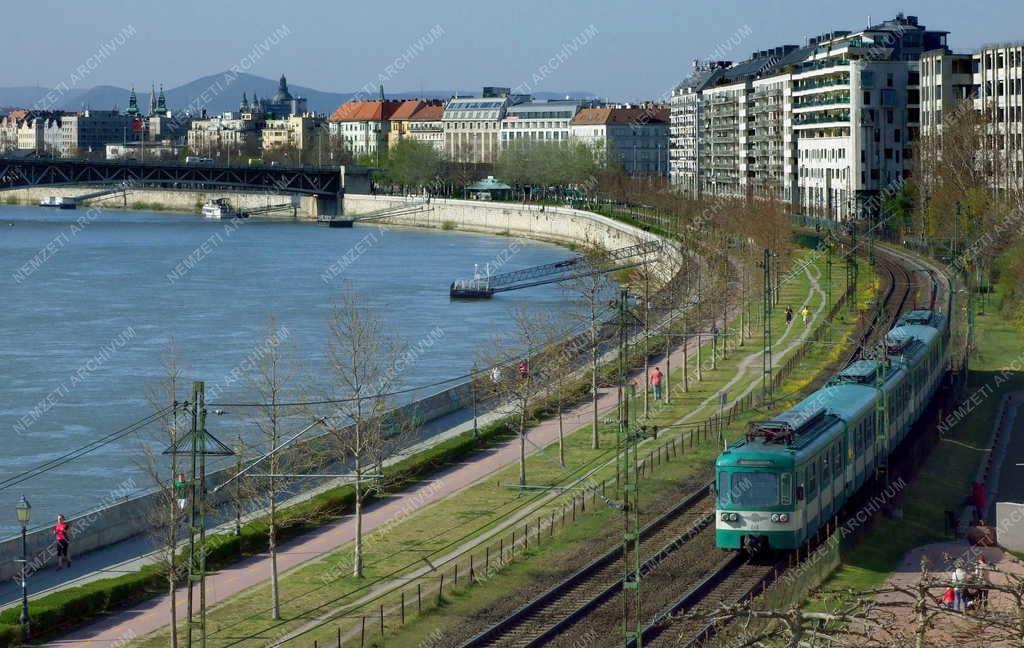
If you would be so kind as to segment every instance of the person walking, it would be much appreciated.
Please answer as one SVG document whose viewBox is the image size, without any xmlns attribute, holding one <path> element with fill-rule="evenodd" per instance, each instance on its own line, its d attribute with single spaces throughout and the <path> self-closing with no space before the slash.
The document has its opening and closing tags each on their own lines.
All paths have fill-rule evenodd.
<svg viewBox="0 0 1024 648">
<path fill-rule="evenodd" d="M 58 515 L 54 529 L 54 533 L 58 548 L 58 561 L 57 570 L 61 569 L 65 561 L 70 569 L 71 561 L 69 553 L 69 547 L 68 532 L 69 526 L 63 515 Z"/>
<path fill-rule="evenodd" d="M 650 376 L 650 380 L 653 390 L 654 399 L 657 401 L 661 401 L 661 385 L 663 374 L 658 366 L 656 366 Z"/>
<path fill-rule="evenodd" d="M 791 306 L 787 306 L 785 311 L 785 315 L 786 323 L 787 327 L 791 325 L 793 318 L 794 313 Z"/>
<path fill-rule="evenodd" d="M 953 571 L 951 575 L 951 580 L 954 591 L 954 610 L 959 611 L 965 611 L 966 603 L 964 595 L 967 577 L 962 561 L 957 560 Z"/>
<path fill-rule="evenodd" d="M 810 311 L 806 304 L 804 305 L 800 312 L 803 320 L 803 325 L 806 327 L 809 321 L 810 315 Z"/>
<path fill-rule="evenodd" d="M 991 581 L 989 572 L 991 568 L 982 554 L 979 554 L 974 565 L 974 572 L 973 576 L 977 586 L 978 597 L 975 605 L 976 609 L 982 609 L 987 608 Z"/>
</svg>

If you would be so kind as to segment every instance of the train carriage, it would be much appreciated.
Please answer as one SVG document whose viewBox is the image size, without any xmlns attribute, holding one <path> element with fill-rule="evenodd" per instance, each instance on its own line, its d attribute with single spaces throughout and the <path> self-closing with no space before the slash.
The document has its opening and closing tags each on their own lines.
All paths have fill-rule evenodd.
<svg viewBox="0 0 1024 648">
<path fill-rule="evenodd" d="M 931 311 L 913 311 L 901 317 L 885 338 L 885 359 L 860 359 L 839 372 L 829 384 L 773 419 L 752 424 L 744 438 L 728 447 L 716 461 L 715 493 L 717 498 L 716 541 L 719 549 L 796 549 L 820 528 L 883 466 L 927 405 L 938 386 L 948 361 L 948 329 L 945 316 Z"/>
</svg>

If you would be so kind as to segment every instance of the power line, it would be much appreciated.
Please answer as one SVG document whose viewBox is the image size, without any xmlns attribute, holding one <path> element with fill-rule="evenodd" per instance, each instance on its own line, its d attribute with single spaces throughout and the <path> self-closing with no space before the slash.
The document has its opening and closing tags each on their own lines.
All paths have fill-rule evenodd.
<svg viewBox="0 0 1024 648">
<path fill-rule="evenodd" d="M 62 466 L 137 431 L 172 412 L 186 407 L 187 403 L 177 403 L 155 412 L 128 425 L 56 458 L 38 465 L 26 471 L 0 481 L 0 491 L 4 490 Z"/>
</svg>

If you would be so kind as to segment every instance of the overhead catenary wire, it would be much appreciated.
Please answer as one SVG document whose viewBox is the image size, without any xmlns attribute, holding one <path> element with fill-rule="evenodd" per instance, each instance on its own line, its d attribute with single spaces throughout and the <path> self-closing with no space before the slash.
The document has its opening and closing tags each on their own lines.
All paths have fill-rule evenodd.
<svg viewBox="0 0 1024 648">
<path fill-rule="evenodd" d="M 138 431 L 150 424 L 169 414 L 185 407 L 187 403 L 177 403 L 159 410 L 126 426 L 92 441 L 83 446 L 17 474 L 0 481 L 0 491 L 13 487 L 35 477 L 60 467 Z"/>
</svg>

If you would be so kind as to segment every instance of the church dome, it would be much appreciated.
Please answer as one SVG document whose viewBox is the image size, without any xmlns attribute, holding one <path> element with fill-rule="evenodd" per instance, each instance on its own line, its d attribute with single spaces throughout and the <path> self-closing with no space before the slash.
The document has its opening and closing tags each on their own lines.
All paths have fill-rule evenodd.
<svg viewBox="0 0 1024 648">
<path fill-rule="evenodd" d="M 292 95 L 289 93 L 285 76 L 283 74 L 279 81 L 279 86 L 277 91 L 272 98 L 272 102 L 279 104 L 292 101 L 293 99 Z"/>
</svg>

